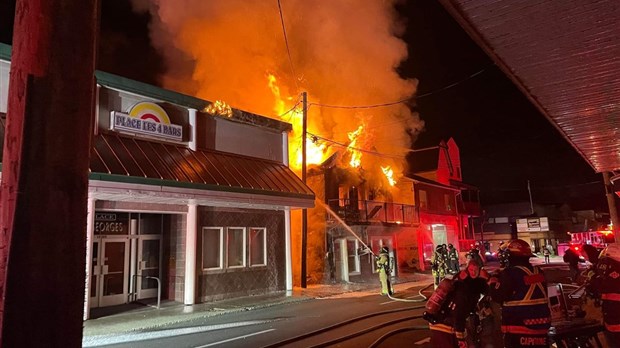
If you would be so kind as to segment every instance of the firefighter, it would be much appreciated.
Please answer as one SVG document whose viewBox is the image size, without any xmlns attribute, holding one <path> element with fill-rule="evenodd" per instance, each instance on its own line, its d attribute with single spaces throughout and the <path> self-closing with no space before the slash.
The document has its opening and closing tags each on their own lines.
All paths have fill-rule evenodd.
<svg viewBox="0 0 620 348">
<path fill-rule="evenodd" d="M 602 304 L 603 320 L 605 328 L 605 336 L 609 347 L 620 347 L 620 307 L 620 243 L 612 243 L 602 251 L 596 265 L 595 274 L 587 285 L 587 290 L 602 300 Z"/>
<path fill-rule="evenodd" d="M 459 263 L 459 259 L 458 252 L 454 246 L 452 245 L 454 244 L 448 244 L 448 254 L 447 252 L 448 264 L 449 272 L 453 274 L 457 274 L 460 270 Z"/>
<path fill-rule="evenodd" d="M 544 275 L 540 269 L 531 265 L 529 258 L 533 256 L 530 244 L 520 239 L 516 239 L 509 242 L 503 251 L 508 262 L 507 267 L 501 270 L 489 280 L 489 292 L 493 301 L 501 304 L 501 329 L 504 336 L 504 347 L 550 347 L 547 336 L 551 323 L 551 314 L 548 306 L 547 287 Z"/>
<path fill-rule="evenodd" d="M 473 247 L 467 254 L 467 259 L 473 259 L 481 264 L 483 264 L 483 260 L 480 254 L 480 251 L 477 247 Z"/>
<path fill-rule="evenodd" d="M 475 311 L 480 297 L 486 293 L 488 288 L 487 284 L 488 274 L 476 261 L 470 260 L 465 269 L 461 271 L 453 278 L 447 278 L 442 280 L 439 286 L 428 301 L 423 317 L 428 321 L 431 332 L 431 346 L 444 348 L 453 347 L 466 348 L 473 343 L 466 329 L 468 320 Z"/>
<path fill-rule="evenodd" d="M 431 259 L 431 264 L 432 272 L 434 279 L 434 285 L 436 289 L 441 281 L 445 276 L 446 272 L 446 257 L 443 251 L 442 245 L 437 245 L 436 249 Z"/>
<path fill-rule="evenodd" d="M 377 267 L 376 272 L 379 273 L 379 277 L 381 284 L 381 295 L 393 295 L 393 289 L 390 280 L 390 276 L 392 269 L 391 264 L 390 266 L 389 249 L 386 247 L 382 247 L 380 250 L 379 256 L 376 257 L 376 265 Z"/>
</svg>

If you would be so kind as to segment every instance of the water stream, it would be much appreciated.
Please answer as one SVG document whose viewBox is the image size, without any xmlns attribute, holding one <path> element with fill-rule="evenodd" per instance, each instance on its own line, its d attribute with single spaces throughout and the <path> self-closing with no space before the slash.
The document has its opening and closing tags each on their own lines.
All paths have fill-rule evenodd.
<svg viewBox="0 0 620 348">
<path fill-rule="evenodd" d="M 338 215 L 338 214 L 331 209 L 323 202 L 319 200 L 315 200 L 315 202 L 319 203 L 322 207 L 326 209 L 327 212 L 335 218 L 337 222 L 341 225 L 350 233 L 368 250 L 374 255 L 375 255 L 371 248 L 366 245 L 359 235 L 356 234 L 351 227 L 346 224 Z"/>
</svg>

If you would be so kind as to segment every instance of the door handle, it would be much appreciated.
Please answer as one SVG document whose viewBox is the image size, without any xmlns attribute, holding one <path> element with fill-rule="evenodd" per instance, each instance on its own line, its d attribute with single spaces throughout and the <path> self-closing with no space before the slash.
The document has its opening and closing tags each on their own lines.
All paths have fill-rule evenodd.
<svg viewBox="0 0 620 348">
<path fill-rule="evenodd" d="M 101 272 L 103 275 L 108 274 L 108 270 L 109 266 L 107 265 L 102 265 L 101 268 L 102 266 L 102 270 Z"/>
</svg>

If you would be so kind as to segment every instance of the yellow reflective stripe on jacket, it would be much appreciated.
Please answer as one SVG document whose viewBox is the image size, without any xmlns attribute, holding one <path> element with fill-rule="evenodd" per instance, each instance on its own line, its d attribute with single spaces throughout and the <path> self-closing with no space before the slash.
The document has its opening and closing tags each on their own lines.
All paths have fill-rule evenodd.
<svg viewBox="0 0 620 348">
<path fill-rule="evenodd" d="M 534 299 L 532 300 L 531 298 L 536 288 L 539 288 L 542 292 L 543 296 L 546 292 L 542 283 L 533 283 L 535 284 L 530 284 L 529 288 L 526 294 L 522 300 L 507 301 L 503 304 L 506 306 L 514 306 L 531 305 L 547 303 L 547 298 Z M 539 274 L 538 268 L 534 268 L 534 272 L 531 272 L 527 267 L 521 266 L 515 266 L 524 272 L 528 276 Z"/>
<path fill-rule="evenodd" d="M 432 330 L 439 331 L 451 334 L 455 333 L 453 327 L 445 324 L 429 324 L 429 329 Z"/>
<path fill-rule="evenodd" d="M 509 301 L 504 303 L 504 306 L 518 306 L 527 305 L 546 304 L 548 299 L 542 298 L 541 299 L 527 300 Z"/>
</svg>

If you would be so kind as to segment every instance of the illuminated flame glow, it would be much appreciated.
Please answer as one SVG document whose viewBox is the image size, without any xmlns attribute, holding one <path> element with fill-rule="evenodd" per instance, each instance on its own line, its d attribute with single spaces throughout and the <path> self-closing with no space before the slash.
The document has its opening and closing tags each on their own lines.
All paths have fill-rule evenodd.
<svg viewBox="0 0 620 348">
<path fill-rule="evenodd" d="M 390 186 L 394 186 L 396 184 L 396 180 L 393 178 L 393 174 L 394 174 L 392 169 L 389 165 L 386 167 L 381 166 L 381 168 L 388 181 L 390 185 Z"/>
<path fill-rule="evenodd" d="M 348 164 L 353 168 L 359 168 L 361 165 L 361 160 L 362 154 L 356 147 L 357 140 L 361 133 L 364 127 L 363 125 L 360 125 L 356 131 L 350 132 L 349 131 L 348 135 L 350 142 L 348 146 L 348 150 L 351 154 L 351 158 Z"/>
<path fill-rule="evenodd" d="M 227 117 L 229 118 L 233 116 L 232 110 L 230 106 L 224 102 L 220 100 L 217 100 L 216 102 L 209 105 L 209 106 L 205 107 L 204 112 L 214 115 Z"/>
<path fill-rule="evenodd" d="M 268 84 L 275 99 L 274 111 L 279 115 L 281 120 L 292 124 L 293 128 L 292 136 L 289 141 L 289 150 L 291 155 L 295 160 L 289 164 L 298 171 L 302 166 L 303 158 L 301 136 L 303 133 L 303 112 L 300 107 L 293 105 L 292 107 L 293 98 L 283 98 L 275 76 L 268 73 L 267 76 Z M 306 140 L 306 164 L 320 164 L 327 158 L 328 148 L 325 143 L 319 143 L 318 139 L 313 140 L 307 137 Z M 311 132 L 314 130 L 310 129 L 307 131 Z"/>
</svg>

